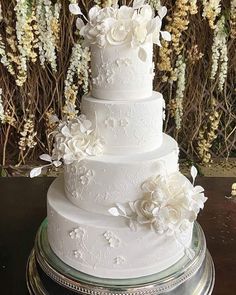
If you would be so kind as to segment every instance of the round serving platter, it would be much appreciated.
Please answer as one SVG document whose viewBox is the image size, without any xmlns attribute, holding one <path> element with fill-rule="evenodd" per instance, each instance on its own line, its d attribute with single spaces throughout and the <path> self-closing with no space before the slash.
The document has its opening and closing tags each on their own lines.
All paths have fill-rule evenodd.
<svg viewBox="0 0 236 295">
<path fill-rule="evenodd" d="M 191 250 L 191 254 L 186 255 L 174 265 L 166 270 L 153 275 L 139 278 L 118 280 L 104 279 L 90 276 L 75 270 L 61 261 L 54 253 L 51 249 L 47 237 L 47 221 L 45 220 L 40 227 L 37 234 L 34 247 L 28 261 L 26 275 L 27 284 L 30 294 L 37 294 L 41 295 L 46 294 L 69 295 L 80 294 L 103 295 L 147 295 L 151 294 L 180 295 L 204 295 L 211 294 L 213 289 L 215 277 L 214 266 L 210 255 L 206 248 L 206 243 L 204 234 L 199 224 L 195 222 Z"/>
</svg>

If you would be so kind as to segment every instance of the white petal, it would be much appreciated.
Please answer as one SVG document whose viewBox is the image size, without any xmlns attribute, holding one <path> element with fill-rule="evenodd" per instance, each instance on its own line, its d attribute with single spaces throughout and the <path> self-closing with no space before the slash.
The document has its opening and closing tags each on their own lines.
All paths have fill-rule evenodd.
<svg viewBox="0 0 236 295">
<path fill-rule="evenodd" d="M 64 135 L 66 137 L 70 137 L 71 135 L 69 128 L 67 126 L 63 126 L 61 130 L 62 135 Z"/>
<path fill-rule="evenodd" d="M 197 194 L 202 193 L 204 190 L 205 189 L 201 186 L 198 185 L 194 187 L 194 193 Z"/>
<path fill-rule="evenodd" d="M 148 22 L 147 27 L 147 34 L 151 34 L 154 33 L 155 29 L 156 31 L 157 25 L 157 18 L 153 18 L 155 19 L 152 19 Z"/>
<path fill-rule="evenodd" d="M 159 211 L 159 207 L 157 207 L 153 209 L 152 212 L 153 216 L 158 216 Z"/>
<path fill-rule="evenodd" d="M 195 180 L 195 179 L 198 173 L 198 172 L 195 166 L 192 166 L 190 171 L 193 181 L 194 184 Z"/>
<path fill-rule="evenodd" d="M 154 44 L 156 44 L 161 47 L 160 39 L 159 36 L 159 32 L 158 34 L 154 34 L 152 39 Z"/>
<path fill-rule="evenodd" d="M 137 226 L 136 222 L 132 219 L 129 219 L 129 226 L 132 231 L 136 231 L 137 230 Z"/>
<path fill-rule="evenodd" d="M 121 212 L 125 215 L 127 215 L 126 212 L 125 208 L 122 204 L 118 203 L 116 203 L 116 205 Z"/>
<path fill-rule="evenodd" d="M 133 3 L 133 9 L 138 9 L 144 5 L 145 1 L 146 0 L 134 0 Z"/>
<path fill-rule="evenodd" d="M 42 170 L 42 167 L 37 167 L 33 169 L 30 171 L 30 177 L 32 178 L 37 176 L 41 174 Z"/>
<path fill-rule="evenodd" d="M 83 28 L 85 24 L 84 23 L 82 19 L 81 18 L 77 18 L 76 23 L 76 25 L 77 29 L 81 30 L 82 26 Z"/>
<path fill-rule="evenodd" d="M 98 13 L 100 9 L 100 7 L 98 6 L 93 6 L 89 11 L 88 15 L 90 20 L 94 19 L 98 14 Z"/>
<path fill-rule="evenodd" d="M 43 154 L 39 156 L 40 159 L 44 161 L 51 162 L 52 162 L 51 156 L 47 154 Z"/>
<path fill-rule="evenodd" d="M 161 19 L 167 14 L 167 8 L 165 6 L 161 6 L 159 10 L 158 11 L 158 15 L 159 15 Z"/>
<path fill-rule="evenodd" d="M 71 153 L 72 154 L 64 154 L 63 157 L 64 163 L 69 165 L 70 164 L 75 160 L 74 157 L 75 156 Z"/>
<path fill-rule="evenodd" d="M 144 48 L 140 47 L 138 52 L 138 56 L 140 59 L 141 60 L 144 62 L 145 62 L 147 58 L 147 54 Z"/>
<path fill-rule="evenodd" d="M 130 209 L 134 212 L 136 212 L 136 210 L 134 202 L 129 202 Z"/>
<path fill-rule="evenodd" d="M 167 41 L 171 41 L 171 34 L 169 32 L 165 31 L 160 31 L 162 38 Z"/>
<path fill-rule="evenodd" d="M 53 165 L 56 167 L 57 167 L 61 166 L 62 162 L 60 161 L 53 161 Z"/>
<path fill-rule="evenodd" d="M 108 211 L 111 215 L 115 216 L 119 216 L 120 215 L 118 209 L 115 207 L 113 207 L 108 210 Z"/>
<path fill-rule="evenodd" d="M 72 14 L 77 15 L 82 15 L 81 9 L 80 8 L 78 4 L 69 4 L 69 10 Z"/>
</svg>

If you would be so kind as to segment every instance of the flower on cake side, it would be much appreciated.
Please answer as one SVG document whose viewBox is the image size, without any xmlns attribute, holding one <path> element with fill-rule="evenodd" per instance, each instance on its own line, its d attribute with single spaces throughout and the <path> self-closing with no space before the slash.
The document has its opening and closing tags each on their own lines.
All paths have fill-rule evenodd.
<svg viewBox="0 0 236 295">
<path fill-rule="evenodd" d="M 125 204 L 117 203 L 116 206 L 109 209 L 110 214 L 114 216 L 121 216 L 126 217 L 129 221 L 129 225 L 131 229 L 136 230 L 138 225 L 144 225 L 148 226 L 159 234 L 165 233 L 169 235 L 184 231 L 188 228 L 189 224 L 196 220 L 198 212 L 204 207 L 204 204 L 207 199 L 204 195 L 204 189 L 200 186 L 194 186 L 194 182 L 197 172 L 196 167 L 191 167 L 191 174 L 193 178 L 193 184 L 184 176 L 179 172 L 168 175 L 159 175 L 150 179 L 149 179 L 142 184 L 143 198 Z"/>
<path fill-rule="evenodd" d="M 102 139 L 98 137 L 96 133 L 96 129 L 93 129 L 91 121 L 88 120 L 85 115 L 81 114 L 81 115 L 74 119 L 69 121 L 63 119 L 59 124 L 57 128 L 53 133 L 54 137 L 54 144 L 53 148 L 52 155 L 44 154 L 40 156 L 40 160 L 41 159 L 48 162 L 48 164 L 32 169 L 30 173 L 30 177 L 38 176 L 42 172 L 42 168 L 53 165 L 58 168 L 62 163 L 68 165 L 76 161 L 80 161 L 86 157 L 93 156 L 103 153 L 103 143 Z"/>
<path fill-rule="evenodd" d="M 167 12 L 166 6 L 161 6 L 156 17 L 150 5 L 145 3 L 145 0 L 134 0 L 132 8 L 124 5 L 119 7 L 117 1 L 110 7 L 100 8 L 99 6 L 95 6 L 90 9 L 88 15 L 88 19 L 83 14 L 78 4 L 69 4 L 70 13 L 81 16 L 81 18 L 78 18 L 76 23 L 77 27 L 80 31 L 80 35 L 84 38 L 84 45 L 89 46 L 95 44 L 101 48 L 111 45 L 110 46 L 127 44 L 132 47 L 139 47 L 139 55 L 140 59 L 145 61 L 145 51 L 142 45 L 147 42 L 152 42 L 161 47 L 160 36 L 167 41 L 171 41 L 171 36 L 169 32 L 165 31 L 161 31 L 162 21 Z M 83 22 L 82 18 L 88 23 Z"/>
</svg>

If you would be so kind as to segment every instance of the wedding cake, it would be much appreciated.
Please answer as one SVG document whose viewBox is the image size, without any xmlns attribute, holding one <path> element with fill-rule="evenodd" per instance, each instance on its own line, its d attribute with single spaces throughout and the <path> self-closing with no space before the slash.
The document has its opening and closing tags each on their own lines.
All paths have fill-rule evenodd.
<svg viewBox="0 0 236 295">
<path fill-rule="evenodd" d="M 178 146 L 175 140 L 162 132 L 165 104 L 161 93 L 153 91 L 152 84 L 154 75 L 153 52 L 153 43 L 160 45 L 160 36 L 169 42 L 170 34 L 161 31 L 161 23 L 167 9 L 162 6 L 155 17 L 150 6 L 141 1 L 134 1 L 133 7 L 115 5 L 102 9 L 96 6 L 90 9 L 87 24 L 83 22 L 84 17 L 77 4 L 70 4 L 70 10 L 74 13 L 80 15 L 77 21 L 77 25 L 86 43 L 91 49 L 91 94 L 83 96 L 81 103 L 81 115 L 72 120 L 60 122 L 56 133 L 53 155 L 49 160 L 55 165 L 59 165 L 62 159 L 64 166 L 64 174 L 53 182 L 48 192 L 48 240 L 53 251 L 63 262 L 81 272 L 97 277 L 119 279 L 140 277 L 157 273 L 171 266 L 185 255 L 190 255 L 192 238 L 193 224 L 206 199 L 201 186 L 195 186 L 178 171 Z M 192 167 L 192 175 L 195 179 L 196 170 Z"/>
</svg>

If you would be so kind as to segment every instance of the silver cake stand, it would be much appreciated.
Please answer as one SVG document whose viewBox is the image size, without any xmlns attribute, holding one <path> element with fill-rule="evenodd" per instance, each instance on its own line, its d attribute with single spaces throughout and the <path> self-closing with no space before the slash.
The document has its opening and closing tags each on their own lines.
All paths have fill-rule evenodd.
<svg viewBox="0 0 236 295">
<path fill-rule="evenodd" d="M 206 247 L 206 243 L 204 234 L 199 224 L 195 222 L 191 249 L 192 256 L 186 255 L 174 265 L 166 270 L 153 275 L 134 279 L 126 279 L 120 280 L 104 279 L 93 277 L 77 271 L 64 263 L 53 253 L 48 242 L 47 235 L 47 221 L 45 220 L 40 227 L 37 234 L 34 248 L 29 257 L 27 265 L 26 277 L 28 289 L 30 294 L 70 295 L 79 294 L 104 295 L 152 295 L 156 294 L 175 295 L 203 295 L 211 294 L 213 289 L 215 278 L 215 273 L 212 259 Z"/>
</svg>

